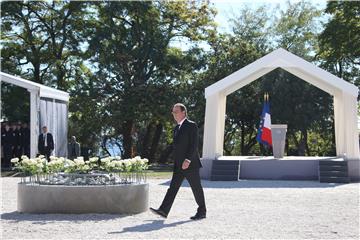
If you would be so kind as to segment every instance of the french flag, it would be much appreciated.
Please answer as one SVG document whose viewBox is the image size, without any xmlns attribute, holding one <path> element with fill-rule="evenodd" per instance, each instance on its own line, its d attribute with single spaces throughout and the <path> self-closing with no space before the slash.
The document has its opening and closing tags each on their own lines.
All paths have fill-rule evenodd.
<svg viewBox="0 0 360 240">
<path fill-rule="evenodd" d="M 267 95 L 266 93 L 264 99 L 264 104 L 261 116 L 261 119 L 260 124 L 258 130 L 257 136 L 256 138 L 258 142 L 267 146 L 270 147 L 272 146 L 271 124 L 270 106 L 268 93 Z"/>
</svg>

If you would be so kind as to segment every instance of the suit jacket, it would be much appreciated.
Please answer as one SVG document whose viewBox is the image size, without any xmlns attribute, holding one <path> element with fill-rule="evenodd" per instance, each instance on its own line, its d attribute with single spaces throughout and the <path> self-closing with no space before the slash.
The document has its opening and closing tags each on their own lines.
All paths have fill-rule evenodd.
<svg viewBox="0 0 360 240">
<path fill-rule="evenodd" d="M 195 122 L 185 119 L 180 128 L 176 136 L 174 136 L 172 147 L 174 162 L 174 171 L 182 171 L 182 164 L 186 158 L 192 161 L 191 162 L 188 169 L 184 170 L 189 171 L 202 167 L 200 160 L 200 157 L 198 151 L 198 128 Z M 174 133 L 175 135 L 175 128 Z"/>
<path fill-rule="evenodd" d="M 80 144 L 77 142 L 73 143 L 69 143 L 68 146 L 68 156 L 70 159 L 75 158 L 80 156 Z M 74 149 L 75 154 L 74 156 L 73 151 Z"/>
<path fill-rule="evenodd" d="M 38 140 L 38 148 L 39 152 L 43 152 L 44 148 L 45 148 L 45 144 L 43 134 L 40 134 Z M 47 145 L 52 151 L 54 148 L 54 144 L 53 137 L 51 133 L 47 133 Z"/>
</svg>

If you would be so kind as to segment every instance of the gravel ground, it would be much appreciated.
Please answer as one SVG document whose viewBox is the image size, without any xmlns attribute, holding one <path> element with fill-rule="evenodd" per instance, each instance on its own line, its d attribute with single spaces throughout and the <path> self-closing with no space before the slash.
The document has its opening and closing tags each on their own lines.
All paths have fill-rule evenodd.
<svg viewBox="0 0 360 240">
<path fill-rule="evenodd" d="M 66 214 L 23 214 L 17 213 L 17 184 L 19 178 L 0 178 L 2 188 L 1 229 L 1 239 L 135 239 L 193 238 L 280 239 L 359 239 L 359 191 L 360 183 L 355 183 L 343 185 L 329 184 L 307 181 L 261 181 L 217 182 L 203 181 L 204 188 L 208 211 L 206 219 L 199 221 L 192 221 L 188 218 L 193 215 L 197 207 L 188 183 L 184 182 L 183 186 L 180 190 L 168 218 L 164 220 L 154 215 L 149 211 L 135 215 L 85 214 L 76 215 Z M 165 179 L 150 179 L 150 206 L 159 207 L 170 182 Z"/>
</svg>

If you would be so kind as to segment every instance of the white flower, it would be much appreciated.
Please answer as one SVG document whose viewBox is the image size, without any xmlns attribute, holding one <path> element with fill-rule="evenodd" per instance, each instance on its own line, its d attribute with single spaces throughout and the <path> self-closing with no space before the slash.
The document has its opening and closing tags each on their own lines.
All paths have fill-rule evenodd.
<svg viewBox="0 0 360 240">
<path fill-rule="evenodd" d="M 76 164 L 71 160 L 67 160 L 69 159 L 65 160 L 65 165 L 68 166 L 73 166 Z"/>
<path fill-rule="evenodd" d="M 12 158 L 11 161 L 11 163 L 15 163 L 19 162 L 19 158 Z"/>
<path fill-rule="evenodd" d="M 109 158 L 104 158 L 100 160 L 102 164 L 103 163 L 105 164 L 111 161 L 111 159 Z"/>
<path fill-rule="evenodd" d="M 22 154 L 21 159 L 29 158 L 25 155 L 23 155 Z"/>
<path fill-rule="evenodd" d="M 84 161 L 84 157 L 80 156 L 81 157 L 78 157 L 74 160 L 80 160 Z"/>
<path fill-rule="evenodd" d="M 98 161 L 98 157 L 91 157 L 93 158 L 89 158 L 89 161 L 93 163 L 96 163 Z"/>
<path fill-rule="evenodd" d="M 57 157 L 53 156 L 50 156 L 50 161 L 57 160 Z"/>
<path fill-rule="evenodd" d="M 82 159 L 78 159 L 78 158 L 74 160 L 75 164 L 78 165 L 85 165 L 85 163 L 82 157 Z"/>
<path fill-rule="evenodd" d="M 45 156 L 43 155 L 39 155 L 38 158 L 45 158 Z"/>
</svg>

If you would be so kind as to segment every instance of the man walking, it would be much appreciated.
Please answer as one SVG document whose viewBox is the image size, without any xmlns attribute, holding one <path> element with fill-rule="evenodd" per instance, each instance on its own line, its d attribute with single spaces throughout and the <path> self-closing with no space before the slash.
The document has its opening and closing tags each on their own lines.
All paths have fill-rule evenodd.
<svg viewBox="0 0 360 240">
<path fill-rule="evenodd" d="M 54 149 L 54 144 L 53 137 L 51 133 L 50 132 L 49 134 L 46 126 L 43 126 L 42 131 L 43 129 L 43 133 L 39 135 L 38 142 L 38 149 L 39 153 L 43 155 L 49 160 L 50 160 L 50 157 L 51 153 Z"/>
<path fill-rule="evenodd" d="M 195 220 L 206 218 L 206 209 L 203 189 L 200 180 L 199 168 L 202 167 L 198 151 L 198 129 L 196 123 L 193 122 L 187 119 L 187 112 L 186 108 L 183 104 L 178 103 L 173 106 L 172 113 L 177 125 L 174 129 L 173 134 L 173 141 L 172 148 L 174 160 L 174 167 L 172 179 L 169 187 L 162 203 L 158 209 L 150 208 L 152 212 L 165 218 L 167 217 L 174 201 L 177 193 L 185 177 L 190 185 L 196 201 L 198 205 L 197 213 L 190 219 Z"/>
</svg>

